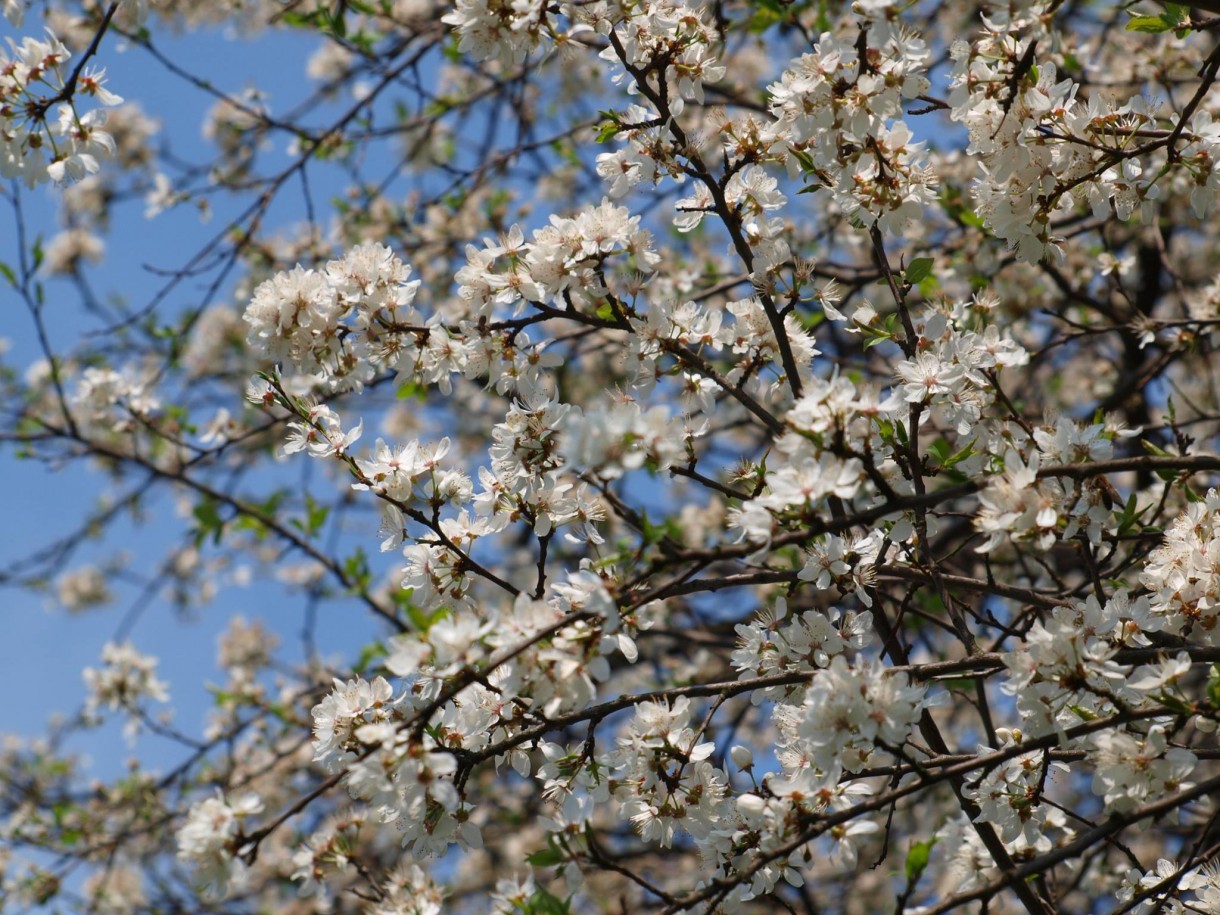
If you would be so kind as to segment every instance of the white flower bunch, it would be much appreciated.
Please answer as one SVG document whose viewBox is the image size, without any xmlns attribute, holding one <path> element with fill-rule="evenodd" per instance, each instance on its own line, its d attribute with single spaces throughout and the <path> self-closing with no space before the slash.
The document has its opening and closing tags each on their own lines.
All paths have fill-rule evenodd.
<svg viewBox="0 0 1220 915">
<path fill-rule="evenodd" d="M 101 107 L 82 112 L 76 108 L 78 101 L 91 97 L 101 106 L 115 106 L 123 100 L 105 87 L 105 71 L 87 67 L 70 73 L 66 65 L 72 54 L 49 30 L 43 40 L 27 36 L 19 44 L 9 38 L 7 52 L 0 48 L 0 177 L 22 179 L 29 188 L 48 180 L 62 183 L 98 173 L 100 160 L 114 153 L 114 139 L 104 130 L 105 114 Z"/>
</svg>

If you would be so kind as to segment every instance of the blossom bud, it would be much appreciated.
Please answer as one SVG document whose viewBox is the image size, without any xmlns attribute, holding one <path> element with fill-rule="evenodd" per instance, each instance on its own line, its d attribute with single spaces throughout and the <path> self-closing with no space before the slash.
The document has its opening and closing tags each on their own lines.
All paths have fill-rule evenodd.
<svg viewBox="0 0 1220 915">
<path fill-rule="evenodd" d="M 731 747 L 729 754 L 732 761 L 741 771 L 750 771 L 753 766 L 753 760 L 752 753 L 748 747 L 739 744 Z"/>
<path fill-rule="evenodd" d="M 737 798 L 737 811 L 747 822 L 755 824 L 759 822 L 765 810 L 767 801 L 758 795 L 750 793 L 742 795 Z"/>
</svg>

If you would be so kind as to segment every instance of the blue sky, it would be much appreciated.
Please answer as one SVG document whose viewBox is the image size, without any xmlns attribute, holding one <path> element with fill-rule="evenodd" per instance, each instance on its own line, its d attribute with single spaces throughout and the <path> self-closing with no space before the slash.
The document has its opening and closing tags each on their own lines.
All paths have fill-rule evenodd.
<svg viewBox="0 0 1220 915">
<path fill-rule="evenodd" d="M 52 593 L 37 595 L 9 587 L 0 591 L 5 637 L 0 640 L 0 685 L 22 701 L 8 703 L 0 722 L 0 733 L 38 736 L 54 713 L 78 710 L 85 695 L 80 671 L 98 663 L 102 646 L 117 634 L 138 590 L 131 586 L 110 606 L 71 617 L 57 606 Z M 161 657 L 160 675 L 169 682 L 178 725 L 189 734 L 199 734 L 210 700 L 203 684 L 222 680 L 214 661 L 216 640 L 233 614 L 262 619 L 282 636 L 281 656 L 292 663 L 302 656 L 297 636 L 305 597 L 286 601 L 281 588 L 257 583 L 249 588 L 224 588 L 216 602 L 183 622 L 166 602 L 157 598 L 141 613 L 129 636 L 138 649 Z M 211 79 L 218 90 L 237 93 L 257 85 L 274 111 L 287 110 L 310 90 L 304 65 L 319 39 L 302 34 L 269 33 L 246 40 L 214 28 L 178 37 L 155 27 L 156 46 L 178 63 Z M 7 535 L 0 538 L 0 568 L 71 532 L 112 485 L 81 461 L 53 473 L 40 462 L 18 459 L 11 449 L 0 449 L 0 496 Z M 212 219 L 204 224 L 192 206 L 178 207 L 150 222 L 143 219 L 143 205 L 135 200 L 120 211 L 108 237 L 106 262 L 86 272 L 90 283 L 101 295 L 115 290 L 136 307 L 150 300 L 165 282 L 153 270 L 177 268 L 226 223 L 226 202 L 218 198 Z M 107 69 L 110 88 L 158 120 L 177 154 L 205 163 L 213 152 L 201 134 L 201 122 L 215 98 L 169 74 L 142 49 L 128 46 L 120 35 L 108 34 L 95 60 Z M 150 504 L 150 523 L 138 528 L 124 522 L 99 543 L 86 542 L 75 551 L 67 569 L 107 557 L 119 545 L 133 557 L 132 568 L 146 570 L 164 558 L 166 545 L 186 530 L 165 494 Z M 81 309 L 75 290 L 64 280 L 48 280 L 46 318 L 54 349 L 69 352 L 100 327 L 98 319 Z M 32 321 L 19 297 L 0 289 L 0 336 L 11 344 L 6 361 L 21 371 L 39 357 Z M 323 657 L 348 650 L 376 630 L 366 624 L 352 625 L 358 610 L 343 601 L 321 605 L 319 631 Z M 133 750 L 120 735 L 117 722 L 68 745 L 87 751 L 97 777 L 116 775 Z M 19 191 L 30 237 L 57 232 L 56 188 Z M 134 751 L 154 767 L 168 768 L 181 753 L 144 734 Z M 198 299 L 204 281 L 181 283 L 168 297 L 163 314 L 171 314 Z M 0 239 L 0 260 L 16 262 L 11 212 L 5 204 Z M 263 154 L 274 166 L 288 162 L 285 136 Z M 286 224 L 303 216 L 290 202 L 275 212 L 276 224 Z M 42 23 L 32 14 L 17 35 L 37 34 Z M 316 190 L 323 200 L 330 190 L 322 183 Z M 0 37 L 13 30 L 0 19 Z"/>
</svg>

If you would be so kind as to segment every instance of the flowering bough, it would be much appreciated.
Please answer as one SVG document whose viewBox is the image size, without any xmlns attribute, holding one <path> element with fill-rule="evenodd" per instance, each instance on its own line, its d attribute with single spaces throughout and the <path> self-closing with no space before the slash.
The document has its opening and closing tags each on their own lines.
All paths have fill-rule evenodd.
<svg viewBox="0 0 1220 915">
<path fill-rule="evenodd" d="M 98 911 L 630 912 L 1220 912 L 1220 500 L 1217 235 L 1217 23 L 1173 4 L 1154 11 L 1033 3 L 517 3 L 165 3 L 49 9 L 82 64 L 65 76 L 68 43 L 25 39 L 0 71 L 5 175 L 62 181 L 66 233 L 2 270 L 32 318 L 40 361 L 0 375 L 9 406 L 0 440 L 56 467 L 92 461 L 110 490 L 76 531 L 0 570 L 0 582 L 46 592 L 75 614 L 130 600 L 100 666 L 86 670 L 83 709 L 46 739 L 5 744 L 3 897 Z M 315 35 L 309 102 L 279 111 L 260 93 L 226 96 L 163 48 L 162 31 L 215 22 Z M 111 137 L 70 106 L 81 94 L 119 105 L 85 64 L 109 33 L 217 98 L 203 125 L 216 154 L 203 170 L 150 141 L 157 126 L 131 105 L 114 108 Z M 239 213 L 139 310 L 101 303 L 86 275 L 131 199 L 148 219 L 191 200 Z M 222 637 L 210 719 L 198 736 L 172 717 L 168 675 L 141 641 L 141 617 L 159 605 L 215 615 L 249 588 L 304 613 L 292 626 L 234 617 Z M 153 738 L 178 750 L 173 766 L 136 761 L 122 778 L 93 784 L 62 738 L 120 720 L 137 751 Z M 44 275 L 56 273 L 103 327 L 75 350 L 54 350 L 45 313 Z M 163 558 L 77 550 L 149 518 L 173 540 Z M 305 190 L 306 225 L 274 224 L 287 186 Z M 163 305 L 212 270 L 207 302 L 178 313 Z M 343 635 L 320 636 L 320 611 L 343 612 Z M 339 189 L 325 220 L 312 188 Z"/>
</svg>

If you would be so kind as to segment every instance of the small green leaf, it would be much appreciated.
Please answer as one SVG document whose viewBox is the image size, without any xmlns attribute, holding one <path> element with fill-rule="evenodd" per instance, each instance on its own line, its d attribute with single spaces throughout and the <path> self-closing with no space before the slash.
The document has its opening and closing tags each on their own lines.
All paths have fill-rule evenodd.
<svg viewBox="0 0 1220 915">
<path fill-rule="evenodd" d="M 1207 695 L 1211 704 L 1214 709 L 1220 709 L 1220 664 L 1213 664 L 1209 672 L 1207 684 Z"/>
<path fill-rule="evenodd" d="M 362 674 L 367 672 L 377 660 L 388 655 L 388 651 L 383 642 L 379 641 L 373 641 L 364 646 L 353 668 L 356 673 Z"/>
<path fill-rule="evenodd" d="M 561 849 L 554 847 L 549 847 L 529 855 L 526 860 L 529 864 L 535 867 L 550 867 L 555 866 L 563 862 L 565 857 Z"/>
<path fill-rule="evenodd" d="M 1091 710 L 1079 705 L 1073 704 L 1069 704 L 1067 708 L 1083 721 L 1091 721 L 1096 720 L 1099 716 Z"/>
<path fill-rule="evenodd" d="M 395 396 L 400 400 L 414 399 L 421 402 L 425 402 L 427 395 L 427 390 L 426 386 L 415 382 L 408 381 L 399 386 Z"/>
<path fill-rule="evenodd" d="M 1164 3 L 1165 9 L 1165 13 L 1162 14 L 1162 18 L 1168 18 L 1176 25 L 1186 22 L 1189 17 L 1189 7 L 1185 5 L 1181 5 L 1173 3 Z"/>
<path fill-rule="evenodd" d="M 313 28 L 320 15 L 324 15 L 323 10 L 315 10 L 307 14 L 303 14 L 292 10 L 287 10 L 279 15 L 278 21 L 288 26 L 296 28 Z"/>
<path fill-rule="evenodd" d="M 931 850 L 937 841 L 936 837 L 929 840 L 913 842 L 908 851 L 905 863 L 905 873 L 909 883 L 913 885 L 918 881 L 926 868 L 930 858 Z"/>
<path fill-rule="evenodd" d="M 1146 33 L 1162 33 L 1174 29 L 1177 24 L 1176 19 L 1166 13 L 1158 16 L 1136 16 L 1127 23 L 1125 30 Z"/>
<path fill-rule="evenodd" d="M 204 498 L 194 508 L 192 512 L 198 524 L 196 532 L 196 546 L 200 545 L 211 534 L 214 543 L 219 543 L 223 531 L 224 521 L 220 516 L 217 503 L 209 498 Z"/>
<path fill-rule="evenodd" d="M 951 445 L 944 438 L 938 438 L 929 445 L 927 449 L 929 455 L 935 458 L 937 462 L 943 465 L 947 462 L 952 453 Z"/>
<path fill-rule="evenodd" d="M 973 442 L 972 442 L 948 457 L 948 459 L 942 462 L 946 468 L 951 468 L 964 461 L 972 457 L 978 453 L 973 447 Z"/>
<path fill-rule="evenodd" d="M 341 6 L 340 9 L 329 17 L 329 25 L 334 35 L 341 38 L 346 37 L 347 31 L 346 20 Z"/>
<path fill-rule="evenodd" d="M 569 902 L 560 899 L 545 889 L 539 888 L 530 898 L 527 903 L 529 915 L 570 915 Z"/>
<path fill-rule="evenodd" d="M 907 282 L 913 285 L 917 285 L 930 275 L 934 262 L 932 258 L 924 257 L 913 259 L 905 271 L 905 278 Z"/>
<path fill-rule="evenodd" d="M 606 143 L 616 135 L 621 128 L 621 124 L 619 116 L 615 111 L 608 109 L 598 111 L 599 116 L 603 119 L 598 128 L 597 139 L 597 143 Z"/>
<path fill-rule="evenodd" d="M 1168 693 L 1162 692 L 1157 698 L 1168 708 L 1182 715 L 1189 715 L 1193 714 L 1195 710 L 1193 705 L 1174 695 Z"/>
<path fill-rule="evenodd" d="M 798 149 L 793 149 L 792 153 L 804 169 L 811 172 L 816 171 L 817 167 L 815 162 L 811 155 L 806 151 Z"/>
<path fill-rule="evenodd" d="M 371 581 L 371 574 L 366 555 L 363 549 L 358 547 L 354 554 L 346 559 L 343 566 L 343 570 L 348 580 L 352 582 L 353 591 L 359 592 L 367 589 Z"/>
<path fill-rule="evenodd" d="M 316 502 L 312 497 L 306 494 L 306 508 L 307 512 L 306 527 L 306 532 L 311 536 L 317 533 L 325 523 L 330 511 L 329 507 Z"/>
</svg>

